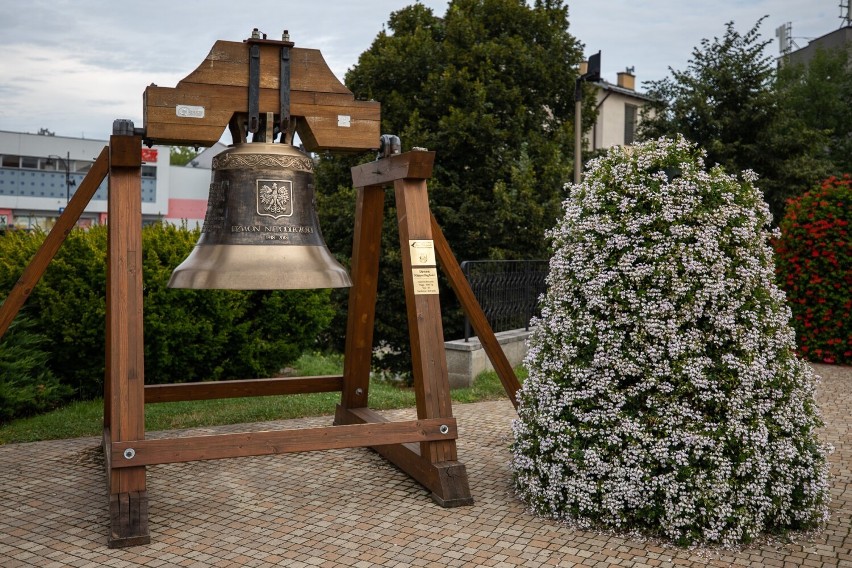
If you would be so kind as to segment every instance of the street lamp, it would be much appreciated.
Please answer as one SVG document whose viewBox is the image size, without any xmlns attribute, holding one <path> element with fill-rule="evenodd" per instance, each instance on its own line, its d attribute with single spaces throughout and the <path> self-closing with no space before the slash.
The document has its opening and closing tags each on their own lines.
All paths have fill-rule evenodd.
<svg viewBox="0 0 852 568">
<path fill-rule="evenodd" d="M 70 200 L 70 189 L 72 186 L 76 186 L 76 180 L 70 180 L 70 150 L 64 159 L 57 155 L 49 155 L 47 159 L 47 164 L 51 164 L 53 159 L 59 160 L 63 166 L 65 171 L 66 199 L 66 206 Z"/>
<path fill-rule="evenodd" d="M 590 56 L 585 73 L 578 76 L 575 82 L 575 150 L 574 183 L 579 184 L 581 180 L 582 168 L 582 101 L 583 97 L 582 84 L 583 81 L 595 82 L 600 80 L 600 72 L 601 52 L 600 51 Z"/>
</svg>

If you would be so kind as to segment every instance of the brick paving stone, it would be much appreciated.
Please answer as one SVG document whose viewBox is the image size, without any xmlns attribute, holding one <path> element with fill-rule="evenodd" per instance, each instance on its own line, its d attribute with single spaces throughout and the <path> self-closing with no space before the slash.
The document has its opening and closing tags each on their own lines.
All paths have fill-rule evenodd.
<svg viewBox="0 0 852 568">
<path fill-rule="evenodd" d="M 0 565 L 10 568 L 34 566 L 115 567 L 146 566 L 152 568 L 180 566 L 334 568 L 340 567 L 489 566 L 506 568 L 556 566 L 649 568 L 654 567 L 852 567 L 852 426 L 847 419 L 852 413 L 852 368 L 814 365 L 823 379 L 816 391 L 825 423 L 821 435 L 836 448 L 831 457 L 831 518 L 822 533 L 793 537 L 790 542 L 766 540 L 740 550 L 701 549 L 685 550 L 646 541 L 573 529 L 563 524 L 532 517 L 513 495 L 509 465 L 513 409 L 506 400 L 454 406 L 459 428 L 458 455 L 467 468 L 475 505 L 444 510 L 432 502 L 428 492 L 370 450 L 354 449 L 161 465 L 147 468 L 151 545 L 111 550 L 106 546 L 109 523 L 100 441 L 97 437 L 0 446 Z M 152 438 L 321 426 L 331 424 L 330 416 L 148 434 Z M 413 408 L 384 412 L 392 420 L 414 419 Z"/>
</svg>

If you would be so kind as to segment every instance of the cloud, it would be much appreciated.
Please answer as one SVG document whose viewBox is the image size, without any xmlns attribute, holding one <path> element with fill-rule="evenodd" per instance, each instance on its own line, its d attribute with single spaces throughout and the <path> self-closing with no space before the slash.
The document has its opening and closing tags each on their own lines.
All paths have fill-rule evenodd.
<svg viewBox="0 0 852 568">
<path fill-rule="evenodd" d="M 142 94 L 146 85 L 173 86 L 202 63 L 216 40 L 243 41 L 255 26 L 274 40 L 287 28 L 297 46 L 320 49 L 333 73 L 341 80 L 379 33 L 392 12 L 413 4 L 415 0 L 313 0 L 299 3 L 276 0 L 256 0 L 247 7 L 232 0 L 119 2 L 111 0 L 5 0 L 0 26 L 0 44 L 4 52 L 0 64 L 0 92 L 4 98 L 0 114 L 0 129 L 30 131 L 46 126 L 59 134 L 97 133 L 96 137 L 108 137 L 114 118 L 129 118 L 141 122 Z M 587 55 L 601 49 L 604 78 L 614 82 L 616 72 L 635 65 L 638 82 L 668 76 L 668 66 L 682 71 L 702 38 L 724 35 L 724 23 L 733 20 L 743 34 L 764 14 L 771 14 L 762 28 L 763 36 L 774 40 L 774 28 L 792 20 L 794 40 L 803 48 L 809 38 L 830 32 L 838 27 L 836 0 L 698 0 L 687 2 L 680 0 L 611 0 L 604 9 L 599 2 L 585 1 L 568 2 L 570 33 L 584 43 Z M 446 12 L 447 0 L 421 0 L 440 17 Z M 776 54 L 777 46 L 773 43 L 767 53 Z"/>
</svg>

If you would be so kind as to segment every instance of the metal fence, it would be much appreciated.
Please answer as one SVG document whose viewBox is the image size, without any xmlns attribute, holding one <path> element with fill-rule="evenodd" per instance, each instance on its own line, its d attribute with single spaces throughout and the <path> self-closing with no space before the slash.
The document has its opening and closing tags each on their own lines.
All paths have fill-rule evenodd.
<svg viewBox="0 0 852 568">
<path fill-rule="evenodd" d="M 536 312 L 538 298 L 546 289 L 546 279 L 548 262 L 544 260 L 511 260 L 507 261 L 465 261 L 461 263 L 461 268 L 494 332 L 522 328 L 529 329 L 530 320 Z M 470 321 L 465 317 L 465 341 L 469 340 L 471 333 Z"/>
</svg>

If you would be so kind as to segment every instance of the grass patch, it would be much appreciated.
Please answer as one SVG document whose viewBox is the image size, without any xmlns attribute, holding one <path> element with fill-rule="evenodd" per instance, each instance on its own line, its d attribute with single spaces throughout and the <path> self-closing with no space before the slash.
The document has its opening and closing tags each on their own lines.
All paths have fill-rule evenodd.
<svg viewBox="0 0 852 568">
<path fill-rule="evenodd" d="M 301 395 L 207 400 L 149 404 L 145 406 L 145 431 L 169 430 L 242 423 L 257 422 L 333 414 L 335 407 L 340 401 L 340 393 L 333 392 Z M 103 425 L 103 400 L 76 402 L 49 413 L 13 421 L 0 427 L 0 444 L 16 443 L 89 436 L 101 436 Z M 369 407 L 379 410 L 413 407 L 415 403 L 414 390 L 383 381 L 370 380 Z M 496 374 L 492 371 L 483 373 L 476 378 L 472 387 L 451 391 L 451 399 L 457 404 L 502 399 L 507 396 Z M 341 374 L 343 358 L 339 355 L 306 354 L 294 363 L 293 367 L 300 376 L 328 375 Z M 526 369 L 518 368 L 516 372 L 522 381 L 526 376 Z"/>
</svg>

